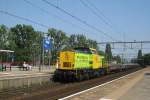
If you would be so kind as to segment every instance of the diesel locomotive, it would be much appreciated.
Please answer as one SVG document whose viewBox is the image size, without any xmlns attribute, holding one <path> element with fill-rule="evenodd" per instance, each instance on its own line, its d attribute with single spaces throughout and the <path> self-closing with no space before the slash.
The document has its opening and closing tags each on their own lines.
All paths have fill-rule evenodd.
<svg viewBox="0 0 150 100">
<path fill-rule="evenodd" d="M 61 51 L 59 55 L 59 62 L 58 67 L 54 73 L 54 77 L 53 75 L 54 80 L 61 80 L 65 81 L 76 80 L 80 80 L 78 81 L 89 79 L 94 77 L 98 77 L 103 74 L 105 74 L 109 72 L 109 67 L 107 61 L 106 61 L 104 56 L 98 55 L 96 49 L 91 48 L 79 47 L 77 48 L 72 49 L 74 50 L 65 51 Z"/>
</svg>

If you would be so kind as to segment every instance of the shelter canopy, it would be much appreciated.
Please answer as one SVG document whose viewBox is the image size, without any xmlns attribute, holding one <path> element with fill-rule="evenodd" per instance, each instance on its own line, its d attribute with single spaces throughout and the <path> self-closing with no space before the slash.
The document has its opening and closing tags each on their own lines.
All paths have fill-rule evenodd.
<svg viewBox="0 0 150 100">
<path fill-rule="evenodd" d="M 15 51 L 9 50 L 0 50 L 0 52 L 12 53 Z"/>
</svg>

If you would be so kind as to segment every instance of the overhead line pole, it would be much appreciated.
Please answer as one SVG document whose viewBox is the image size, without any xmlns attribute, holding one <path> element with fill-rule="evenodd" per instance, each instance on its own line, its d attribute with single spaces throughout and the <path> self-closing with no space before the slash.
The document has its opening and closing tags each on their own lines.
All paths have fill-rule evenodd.
<svg viewBox="0 0 150 100">
<path fill-rule="evenodd" d="M 138 43 L 150 43 L 150 41 L 135 41 L 131 42 L 133 41 L 126 42 L 119 41 L 115 42 L 100 42 L 96 44 L 108 44 L 106 43 L 115 44 L 122 44 L 127 43 L 125 44 L 130 44 L 133 43 L 131 44 Z"/>
</svg>

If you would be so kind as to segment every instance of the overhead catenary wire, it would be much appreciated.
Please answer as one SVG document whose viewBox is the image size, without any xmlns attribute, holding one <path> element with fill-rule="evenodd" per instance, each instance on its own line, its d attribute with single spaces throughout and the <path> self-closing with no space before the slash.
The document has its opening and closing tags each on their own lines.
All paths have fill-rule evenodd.
<svg viewBox="0 0 150 100">
<path fill-rule="evenodd" d="M 81 3 L 86 7 L 96 16 L 101 20 L 108 26 L 112 29 L 117 33 L 121 33 L 122 34 L 123 33 L 124 35 L 124 32 L 118 32 L 118 30 L 114 29 L 114 27 L 112 23 L 109 18 L 104 15 L 95 5 L 88 0 L 83 1 L 85 0 L 80 0 Z M 126 45 L 124 43 L 124 51 L 126 49 Z M 125 40 L 124 39 L 124 41 L 125 41 Z M 128 47 L 128 46 L 127 45 L 127 47 Z"/>
<path fill-rule="evenodd" d="M 104 35 L 108 37 L 114 41 L 119 41 L 115 39 L 114 38 L 103 31 L 90 24 L 76 16 L 70 13 L 64 9 L 61 8 L 57 6 L 46 0 L 42 0 L 42 1 L 51 6 L 66 14 L 71 17 L 83 24 L 96 31 L 103 34 Z"/>
<path fill-rule="evenodd" d="M 120 31 L 116 29 L 118 27 L 114 26 L 114 25 L 110 19 L 108 18 L 110 17 L 108 17 L 98 8 L 89 0 L 85 0 L 86 2 L 96 10 L 96 12 L 99 12 L 97 14 L 101 15 L 103 18 L 115 32 L 120 33 L 121 33 L 121 35 L 125 33 L 124 31 Z"/>
<path fill-rule="evenodd" d="M 70 24 L 70 25 L 85 31 L 88 33 L 89 31 L 83 28 L 82 27 L 71 22 L 62 18 L 63 17 L 58 16 L 55 14 L 53 14 L 50 12 L 37 5 L 33 3 L 28 0 L 24 0 L 25 2 L 33 7 L 38 9 L 43 12 L 51 16 L 53 16 L 53 17 L 58 19 L 65 23 Z"/>
<path fill-rule="evenodd" d="M 36 8 L 42 11 L 43 12 L 48 14 L 61 20 L 62 22 L 70 24 L 73 26 L 75 26 L 83 30 L 85 30 L 79 26 L 76 25 L 64 19 L 63 19 L 59 16 L 55 15 L 44 9 L 36 5 L 28 0 L 24 0 L 25 2 L 31 5 L 31 6 Z"/>
<path fill-rule="evenodd" d="M 90 10 L 93 14 L 96 15 L 98 18 L 101 19 L 105 24 L 108 25 L 109 27 L 112 28 L 113 30 L 115 30 L 115 32 L 120 33 L 120 32 L 116 31 L 114 28 L 112 22 L 109 20 L 109 18 L 107 17 L 92 3 L 89 0 L 86 0 L 87 1 L 87 3 L 84 0 L 80 0 L 83 5 L 92 11 Z M 91 7 L 93 7 L 95 10 L 92 9 Z M 88 4 L 90 4 L 88 5 Z M 89 5 L 91 5 L 89 6 Z M 97 13 L 97 12 L 99 12 Z M 103 16 L 101 17 L 101 16 Z M 87 4 L 88 3 L 88 4 Z M 91 6 L 91 7 L 90 6 Z M 96 11 L 95 11 L 96 10 Z M 124 33 L 124 32 L 123 32 Z M 122 34 L 122 33 L 121 34 Z"/>
<path fill-rule="evenodd" d="M 97 12 L 99 12 L 96 14 L 101 14 L 99 15 L 103 16 L 104 20 L 112 27 L 113 25 L 111 21 L 108 17 L 106 17 L 104 13 L 97 8 L 93 3 L 88 0 L 86 0 L 89 5 L 93 7 L 96 11 Z"/>
<path fill-rule="evenodd" d="M 10 16 L 15 18 L 29 22 L 40 26 L 46 28 L 46 29 L 50 27 L 48 26 L 43 24 L 30 19 L 16 15 L 9 12 L 8 11 L 0 10 L 0 13 Z"/>
<path fill-rule="evenodd" d="M 101 20 L 107 25 L 112 28 L 112 26 L 106 21 L 104 21 L 106 20 L 102 17 L 95 11 L 85 2 L 83 1 L 85 0 L 80 0 L 81 3 L 87 8 L 96 16 L 100 19 L 98 20 Z"/>
<path fill-rule="evenodd" d="M 120 35 L 125 32 L 120 32 L 114 28 L 114 26 L 108 17 L 105 16 L 102 12 L 103 11 L 101 11 L 92 3 L 88 0 L 83 1 L 85 0 L 80 0 L 81 3 L 87 8 L 96 16 L 97 16 L 99 20 L 103 22 L 116 33 L 122 33 Z M 86 2 L 85 3 L 85 1 L 86 1 Z"/>
</svg>

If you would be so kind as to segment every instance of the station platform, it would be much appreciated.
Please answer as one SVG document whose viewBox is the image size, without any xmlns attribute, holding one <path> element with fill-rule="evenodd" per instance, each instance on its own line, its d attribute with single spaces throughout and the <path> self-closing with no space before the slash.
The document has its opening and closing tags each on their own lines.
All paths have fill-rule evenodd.
<svg viewBox="0 0 150 100">
<path fill-rule="evenodd" d="M 45 74 L 53 74 L 53 73 L 55 70 L 55 66 L 47 67 L 45 67 L 45 66 L 40 69 L 42 70 L 39 70 L 39 67 L 32 67 L 32 70 L 26 70 L 28 71 L 24 70 L 19 70 L 19 68 L 15 67 L 13 69 L 13 66 L 11 71 L 9 70 L 4 71 L 0 71 L 0 80 L 11 78 L 16 77 L 20 77 L 31 76 L 38 75 L 42 74 L 40 75 Z"/>
<path fill-rule="evenodd" d="M 48 67 L 43 66 L 40 71 L 39 68 L 40 67 L 33 67 L 32 70 L 22 71 L 24 70 L 18 70 L 20 69 L 16 67 L 12 67 L 12 68 L 11 72 L 10 70 L 4 71 L 2 72 L 1 70 L 0 75 L 0 90 L 2 89 L 6 89 L 14 87 L 16 88 L 18 87 L 27 86 L 27 85 L 29 86 L 33 84 L 38 84 L 43 82 L 50 81 L 50 79 L 55 70 L 55 66 Z"/>
<path fill-rule="evenodd" d="M 135 84 L 131 89 L 119 98 L 119 100 L 150 100 L 150 69 L 149 71 L 144 73 L 143 76 L 140 81 Z"/>
<path fill-rule="evenodd" d="M 150 100 L 150 67 L 148 67 L 143 69 L 127 75 L 122 77 L 100 85 L 78 93 L 74 94 L 71 95 L 60 99 L 61 100 Z"/>
</svg>

